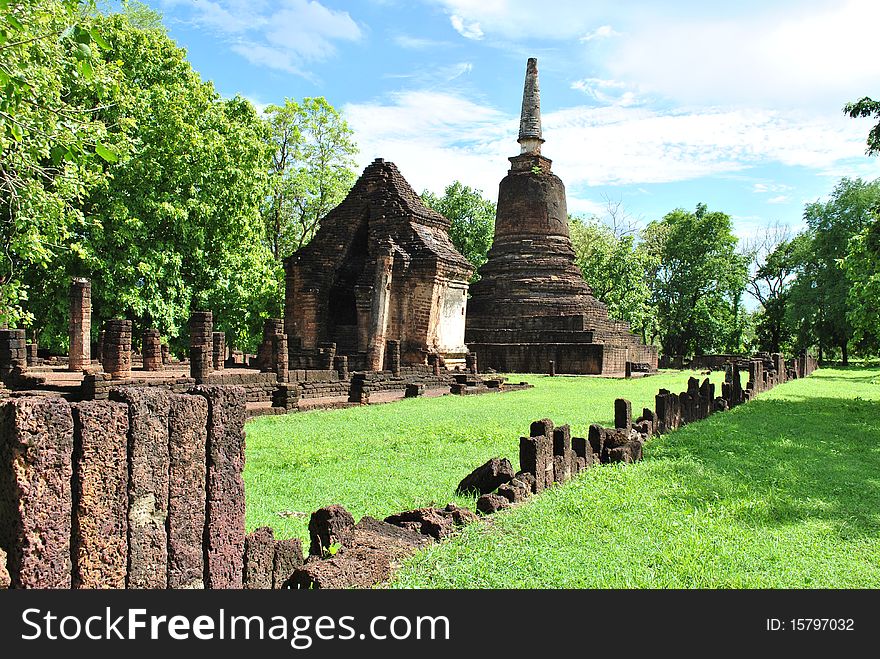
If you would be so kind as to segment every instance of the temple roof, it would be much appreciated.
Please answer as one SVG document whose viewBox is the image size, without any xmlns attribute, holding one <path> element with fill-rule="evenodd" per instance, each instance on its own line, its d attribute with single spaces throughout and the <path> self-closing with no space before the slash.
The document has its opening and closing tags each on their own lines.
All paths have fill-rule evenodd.
<svg viewBox="0 0 880 659">
<path fill-rule="evenodd" d="M 394 163 L 376 159 L 366 168 L 344 200 L 321 220 L 320 228 L 311 242 L 296 253 L 296 257 L 307 259 L 319 252 L 345 250 L 366 217 L 369 227 L 370 242 L 375 243 L 380 240 L 390 241 L 396 253 L 404 253 L 414 261 L 437 260 L 457 270 L 473 272 L 474 266 L 457 251 L 449 237 L 450 220 L 424 205 L 421 199 L 402 175 Z"/>
</svg>

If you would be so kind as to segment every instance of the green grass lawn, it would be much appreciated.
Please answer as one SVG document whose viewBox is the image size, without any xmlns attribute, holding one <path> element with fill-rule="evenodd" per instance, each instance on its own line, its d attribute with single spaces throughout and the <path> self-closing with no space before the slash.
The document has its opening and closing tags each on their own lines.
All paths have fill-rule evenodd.
<svg viewBox="0 0 880 659">
<path fill-rule="evenodd" d="M 396 577 L 395 587 L 525 588 L 554 587 L 629 588 L 880 587 L 880 370 L 822 370 L 807 379 L 787 383 L 746 405 L 648 442 L 643 463 L 599 467 L 510 511 L 495 515 L 490 525 L 473 525 L 450 541 L 416 555 Z"/>
<path fill-rule="evenodd" d="M 648 442 L 643 463 L 598 467 L 511 510 L 494 515 L 490 523 L 470 526 L 458 537 L 417 554 L 396 576 L 395 587 L 880 587 L 880 370 L 821 370 L 808 379 L 786 383 L 749 404 Z M 582 435 L 590 423 L 612 424 L 614 397 L 632 399 L 634 412 L 651 404 L 659 387 L 682 391 L 691 372 L 666 372 L 654 377 L 629 381 L 589 378 L 524 376 L 536 389 L 508 394 L 401 401 L 388 405 L 260 418 L 248 423 L 246 483 L 248 529 L 271 524 L 279 537 L 306 536 L 307 517 L 280 517 L 282 511 L 308 512 L 331 503 L 343 503 L 356 518 L 365 513 L 379 517 L 408 508 L 451 501 L 472 505 L 473 501 L 452 495 L 461 478 L 492 455 L 508 456 L 517 467 L 518 441 L 532 420 L 546 416 Z"/>
<path fill-rule="evenodd" d="M 366 513 L 380 518 L 407 509 L 452 501 L 473 508 L 474 498 L 457 497 L 453 491 L 463 477 L 492 456 L 508 457 L 518 470 L 519 436 L 527 435 L 531 421 L 549 416 L 556 424 L 569 423 L 576 436 L 586 436 L 589 423 L 613 424 L 613 400 L 621 396 L 631 399 L 636 417 L 644 406 L 654 407 L 654 396 L 660 387 L 683 391 L 692 372 L 669 371 L 653 377 L 629 380 L 535 375 L 513 375 L 511 381 L 525 380 L 535 385 L 534 389 L 510 393 L 418 399 L 355 408 L 260 417 L 247 423 L 245 482 L 248 531 L 265 524 L 275 528 L 277 537 L 307 537 L 308 513 L 331 503 L 342 503 L 357 519 Z M 306 513 L 305 517 L 280 517 L 281 512 Z M 715 373 L 713 380 L 719 382 L 723 376 Z"/>
</svg>

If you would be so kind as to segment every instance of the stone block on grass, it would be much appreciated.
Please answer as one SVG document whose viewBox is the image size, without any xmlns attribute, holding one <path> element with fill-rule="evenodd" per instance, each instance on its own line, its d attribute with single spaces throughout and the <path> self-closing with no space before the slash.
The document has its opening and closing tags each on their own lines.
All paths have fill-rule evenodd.
<svg viewBox="0 0 880 659">
<path fill-rule="evenodd" d="M 507 458 L 494 457 L 473 471 L 460 482 L 456 490 L 458 494 L 473 492 L 484 494 L 494 491 L 501 485 L 510 481 L 514 475 L 513 467 Z"/>
</svg>

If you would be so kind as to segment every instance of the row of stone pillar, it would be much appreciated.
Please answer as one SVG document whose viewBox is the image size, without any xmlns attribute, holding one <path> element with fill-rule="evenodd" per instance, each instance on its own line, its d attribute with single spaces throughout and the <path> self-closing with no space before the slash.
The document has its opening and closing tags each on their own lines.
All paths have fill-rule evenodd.
<svg viewBox="0 0 880 659">
<path fill-rule="evenodd" d="M 187 394 L 173 394 L 159 387 L 122 387 L 111 391 L 110 400 L 70 404 L 62 398 L 27 396 L 0 403 L 0 525 L 0 545 L 7 551 L 7 569 L 14 588 L 242 588 L 245 514 L 243 481 L 245 404 L 243 388 L 200 385 Z"/>
</svg>

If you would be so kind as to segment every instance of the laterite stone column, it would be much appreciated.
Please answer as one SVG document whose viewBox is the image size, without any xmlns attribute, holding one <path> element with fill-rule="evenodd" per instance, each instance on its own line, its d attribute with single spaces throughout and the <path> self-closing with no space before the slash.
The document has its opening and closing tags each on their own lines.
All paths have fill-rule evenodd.
<svg viewBox="0 0 880 659">
<path fill-rule="evenodd" d="M 73 587 L 87 589 L 121 589 L 126 587 L 126 579 L 128 556 L 128 463 L 127 455 L 129 420 L 127 404 L 105 401 L 83 401 L 73 406 L 74 436 L 73 467 L 73 531 L 72 535 Z"/>
<path fill-rule="evenodd" d="M 373 292 L 372 296 L 369 331 L 368 370 L 379 371 L 383 369 L 388 322 L 391 284 L 392 280 L 393 256 L 390 245 L 385 245 L 377 256 L 375 268 Z"/>
<path fill-rule="evenodd" d="M 190 343 L 190 376 L 200 383 L 205 380 L 213 369 L 213 317 L 211 312 L 192 312 L 189 323 Z"/>
<path fill-rule="evenodd" d="M 70 343 L 68 365 L 68 371 L 79 371 L 91 362 L 91 284 L 88 279 L 74 278 L 71 283 L 69 294 L 70 307 L 69 326 L 69 335 Z"/>
<path fill-rule="evenodd" d="M 7 553 L 7 567 L 13 588 L 44 588 L 66 589 L 71 587 L 71 543 L 73 421 L 69 404 L 63 399 L 38 396 L 27 396 L 0 403 L 0 544 Z"/>
<path fill-rule="evenodd" d="M 130 378 L 131 368 L 132 321 L 128 320 L 115 319 L 107 321 L 105 330 L 103 354 L 103 369 L 110 374 L 113 380 L 124 380 Z"/>
<path fill-rule="evenodd" d="M 226 345 L 224 332 L 213 332 L 213 366 L 214 370 L 223 370 L 225 365 Z"/>
<path fill-rule="evenodd" d="M 145 371 L 162 371 L 164 367 L 162 356 L 161 336 L 157 329 L 148 329 L 143 332 L 142 343 L 143 367 Z"/>
</svg>

